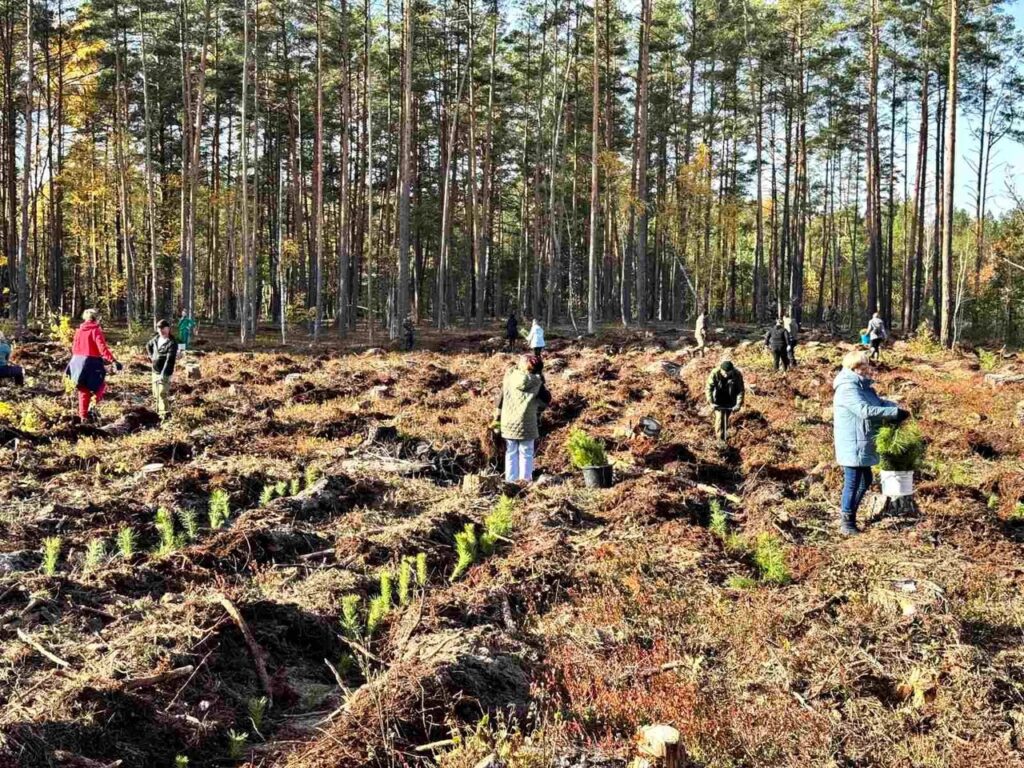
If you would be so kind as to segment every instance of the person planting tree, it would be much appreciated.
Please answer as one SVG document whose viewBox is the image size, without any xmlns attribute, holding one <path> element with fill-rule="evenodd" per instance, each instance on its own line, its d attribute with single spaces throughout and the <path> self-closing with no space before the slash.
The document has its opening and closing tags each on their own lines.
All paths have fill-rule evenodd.
<svg viewBox="0 0 1024 768">
<path fill-rule="evenodd" d="M 0 332 L 0 380 L 7 379 L 11 379 L 16 386 L 24 386 L 24 372 L 22 367 L 10 363 L 10 356 L 12 352 L 12 347 L 2 332 Z"/>
<path fill-rule="evenodd" d="M 498 422 L 501 436 L 506 441 L 505 476 L 508 482 L 532 482 L 535 442 L 539 435 L 539 412 L 544 405 L 542 390 L 546 390 L 542 376 L 540 359 L 534 355 L 524 355 L 504 377 L 495 418 Z"/>
<path fill-rule="evenodd" d="M 158 414 L 163 421 L 169 416 L 170 407 L 169 398 L 171 377 L 174 371 L 178 349 L 177 343 L 171 335 L 171 323 L 165 319 L 161 319 L 157 325 L 157 334 L 146 344 L 146 350 L 152 363 L 152 391 Z"/>
<path fill-rule="evenodd" d="M 123 369 L 122 364 L 116 360 L 106 341 L 105 336 L 99 321 L 99 313 L 97 309 L 86 309 L 82 315 L 83 322 L 76 331 L 72 346 L 72 357 L 66 369 L 66 374 L 78 392 L 78 417 L 83 423 L 94 418 L 94 412 L 90 408 L 90 401 L 97 403 L 104 397 L 106 390 L 105 380 L 106 376 L 105 364 L 113 364 L 118 371 Z"/>
<path fill-rule="evenodd" d="M 706 399 L 714 410 L 714 428 L 716 436 L 724 442 L 727 438 L 729 415 L 739 410 L 742 406 L 745 394 L 745 388 L 742 372 L 728 359 L 722 361 L 709 375 L 706 386 Z"/>
<path fill-rule="evenodd" d="M 844 535 L 859 534 L 856 517 L 858 508 L 872 482 L 872 467 L 880 463 L 876 447 L 876 436 L 881 426 L 887 422 L 901 423 L 910 416 L 909 411 L 899 408 L 896 403 L 881 399 L 873 388 L 873 381 L 870 377 L 871 363 L 867 354 L 862 351 L 851 351 L 843 359 L 843 367 L 833 381 L 834 441 L 836 461 L 844 470 L 844 480 L 841 505 L 840 532 Z"/>
</svg>

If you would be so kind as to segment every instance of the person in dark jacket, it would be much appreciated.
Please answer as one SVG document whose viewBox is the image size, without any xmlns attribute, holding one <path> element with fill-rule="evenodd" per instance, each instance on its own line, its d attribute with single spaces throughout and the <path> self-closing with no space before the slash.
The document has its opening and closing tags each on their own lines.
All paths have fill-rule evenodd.
<svg viewBox="0 0 1024 768">
<path fill-rule="evenodd" d="M 507 319 L 505 326 L 505 339 L 509 350 L 514 351 L 518 344 L 519 338 L 518 321 L 514 311 L 511 311 Z"/>
<path fill-rule="evenodd" d="M 772 352 L 774 369 L 778 371 L 781 365 L 782 371 L 787 371 L 789 367 L 789 350 L 793 341 L 780 318 L 772 329 L 768 331 L 765 337 L 765 345 Z"/>
<path fill-rule="evenodd" d="M 157 325 L 157 334 L 146 344 L 146 350 L 152 363 L 152 391 L 158 414 L 163 421 L 169 416 L 170 408 L 170 386 L 178 352 L 178 344 L 171 335 L 171 323 L 164 318 Z"/>
<path fill-rule="evenodd" d="M 85 422 L 94 418 L 93 412 L 90 408 L 90 401 L 97 403 L 103 398 L 105 391 L 106 364 L 113 364 L 118 372 L 124 367 L 114 356 L 106 341 L 105 336 L 99 321 L 99 312 L 95 309 L 86 309 L 82 315 L 83 321 L 75 333 L 72 348 L 72 357 L 66 369 L 66 374 L 70 379 L 78 394 L 78 414 L 81 421 Z"/>
<path fill-rule="evenodd" d="M 10 363 L 10 356 L 12 352 L 12 348 L 10 344 L 6 339 L 4 334 L 0 331 L 0 380 L 7 379 L 12 379 L 16 386 L 24 386 L 24 372 L 22 367 Z"/>
<path fill-rule="evenodd" d="M 872 481 L 871 467 L 879 463 L 875 440 L 879 427 L 886 422 L 900 423 L 910 416 L 909 412 L 898 407 L 895 403 L 881 399 L 875 391 L 870 376 L 871 363 L 866 352 L 857 350 L 848 353 L 843 360 L 843 367 L 834 379 L 833 388 L 834 438 L 836 461 L 844 469 L 840 530 L 843 535 L 854 535 L 858 533 L 856 516 L 858 508 Z"/>
<path fill-rule="evenodd" d="M 406 351 L 412 351 L 415 343 L 415 327 L 411 317 L 407 317 L 403 322 L 402 327 L 404 334 L 404 347 Z"/>
<path fill-rule="evenodd" d="M 729 360 L 723 360 L 709 375 L 706 386 L 706 398 L 708 402 L 714 409 L 714 427 L 716 436 L 721 440 L 726 440 L 728 426 L 729 414 L 738 411 L 742 406 L 745 394 L 745 388 L 742 372 Z"/>
</svg>

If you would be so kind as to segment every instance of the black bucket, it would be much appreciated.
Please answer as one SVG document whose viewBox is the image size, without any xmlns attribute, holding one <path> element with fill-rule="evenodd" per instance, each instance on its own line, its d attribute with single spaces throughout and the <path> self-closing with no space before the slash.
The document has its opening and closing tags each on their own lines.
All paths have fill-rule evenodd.
<svg viewBox="0 0 1024 768">
<path fill-rule="evenodd" d="M 582 469 L 585 486 L 589 488 L 609 488 L 612 486 L 613 474 L 611 465 L 606 465 L 602 466 L 597 466 L 583 467 Z"/>
</svg>

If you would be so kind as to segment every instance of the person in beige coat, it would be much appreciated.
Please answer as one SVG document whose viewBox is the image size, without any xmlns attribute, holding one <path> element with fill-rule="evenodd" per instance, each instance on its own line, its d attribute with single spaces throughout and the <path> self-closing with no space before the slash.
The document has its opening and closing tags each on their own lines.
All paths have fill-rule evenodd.
<svg viewBox="0 0 1024 768">
<path fill-rule="evenodd" d="M 541 373 L 541 360 L 533 354 L 521 357 L 516 366 L 505 375 L 502 385 L 498 415 L 501 436 L 506 441 L 505 474 L 506 480 L 510 482 L 522 481 L 531 482 L 533 478 L 534 446 L 539 434 L 539 412 L 543 405 L 544 382 Z"/>
</svg>

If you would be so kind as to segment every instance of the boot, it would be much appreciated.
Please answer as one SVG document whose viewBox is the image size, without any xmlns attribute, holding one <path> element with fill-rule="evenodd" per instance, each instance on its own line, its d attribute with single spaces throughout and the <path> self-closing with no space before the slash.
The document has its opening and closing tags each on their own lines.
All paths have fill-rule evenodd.
<svg viewBox="0 0 1024 768">
<path fill-rule="evenodd" d="M 857 526 L 856 516 L 856 512 L 849 512 L 843 511 L 841 515 L 839 532 L 845 536 L 853 536 L 861 533 Z"/>
</svg>

